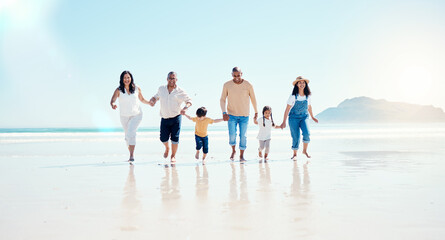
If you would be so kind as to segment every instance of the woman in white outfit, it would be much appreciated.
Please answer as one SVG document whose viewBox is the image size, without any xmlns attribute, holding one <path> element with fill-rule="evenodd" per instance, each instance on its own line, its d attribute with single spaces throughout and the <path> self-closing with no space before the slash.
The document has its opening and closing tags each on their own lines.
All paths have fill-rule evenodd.
<svg viewBox="0 0 445 240">
<path fill-rule="evenodd" d="M 110 103 L 112 108 L 114 109 L 118 108 L 115 102 L 119 98 L 120 113 L 120 117 L 121 123 L 125 132 L 125 139 L 130 153 L 129 162 L 134 162 L 134 152 L 136 141 L 136 132 L 139 125 L 142 119 L 143 114 L 140 107 L 140 102 L 147 104 L 149 103 L 143 96 L 139 87 L 135 85 L 132 74 L 128 71 L 121 72 L 120 78 L 119 87 L 115 90 Z"/>
</svg>

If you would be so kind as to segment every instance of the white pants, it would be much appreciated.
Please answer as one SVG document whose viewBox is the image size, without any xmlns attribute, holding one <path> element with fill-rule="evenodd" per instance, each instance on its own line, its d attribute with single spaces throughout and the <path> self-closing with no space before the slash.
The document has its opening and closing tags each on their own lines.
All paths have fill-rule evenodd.
<svg viewBox="0 0 445 240">
<path fill-rule="evenodd" d="M 269 154 L 267 153 L 269 153 L 270 145 L 270 139 L 266 140 L 259 140 L 259 149 L 257 150 L 262 151 L 265 147 L 265 153 Z"/>
<path fill-rule="evenodd" d="M 129 145 L 136 145 L 136 135 L 137 129 L 142 119 L 142 113 L 141 111 L 138 115 L 132 116 L 121 116 L 120 118 L 125 134 L 125 140 L 128 146 Z"/>
</svg>

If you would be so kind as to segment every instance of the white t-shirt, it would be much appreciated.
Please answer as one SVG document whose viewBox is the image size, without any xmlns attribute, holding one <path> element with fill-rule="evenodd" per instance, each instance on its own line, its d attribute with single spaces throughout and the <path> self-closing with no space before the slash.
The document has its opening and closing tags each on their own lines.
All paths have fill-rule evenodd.
<svg viewBox="0 0 445 240">
<path fill-rule="evenodd" d="M 264 123 L 265 123 L 263 127 L 263 117 L 260 117 L 258 120 L 259 132 L 257 138 L 259 140 L 266 140 L 271 139 L 271 135 L 272 123 L 270 119 L 264 118 Z"/>
<path fill-rule="evenodd" d="M 287 103 L 289 106 L 290 104 L 292 108 L 295 103 L 295 100 L 300 101 L 302 101 L 307 100 L 308 102 L 308 106 L 311 105 L 311 96 L 310 94 L 307 98 L 304 94 L 304 96 L 297 95 L 297 99 L 296 100 L 294 95 L 291 95 L 288 100 Z"/>
<path fill-rule="evenodd" d="M 124 93 L 120 92 L 119 97 L 119 103 L 120 115 L 122 116 L 126 116 L 126 117 L 138 115 L 141 112 L 139 96 L 139 91 L 138 86 L 135 85 L 135 90 L 133 94 Z"/>
</svg>

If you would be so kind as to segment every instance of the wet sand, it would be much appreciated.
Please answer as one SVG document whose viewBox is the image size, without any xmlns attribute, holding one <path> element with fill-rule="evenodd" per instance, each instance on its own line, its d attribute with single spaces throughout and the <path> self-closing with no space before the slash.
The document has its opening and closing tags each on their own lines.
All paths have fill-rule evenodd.
<svg viewBox="0 0 445 240">
<path fill-rule="evenodd" d="M 421 131 L 407 135 L 406 131 L 395 131 L 387 135 L 355 133 L 339 133 L 313 132 L 310 146 L 311 160 L 301 156 L 295 161 L 290 160 L 289 137 L 287 131 L 276 131 L 272 140 L 270 161 L 260 163 L 255 156 L 257 145 L 254 132 L 249 132 L 247 164 L 228 161 L 229 148 L 224 133 L 210 132 L 210 157 L 205 165 L 194 162 L 193 133 L 187 132 L 182 133 L 177 165 L 158 165 L 163 151 L 155 133 L 139 134 L 134 166 L 124 162 L 126 154 L 121 137 L 116 135 L 72 136 L 60 137 L 59 141 L 50 141 L 55 136 L 2 136 L 0 150 L 0 231 L 1 239 L 272 239 L 442 239 L 445 235 L 445 163 L 444 130 L 428 132 Z"/>
</svg>

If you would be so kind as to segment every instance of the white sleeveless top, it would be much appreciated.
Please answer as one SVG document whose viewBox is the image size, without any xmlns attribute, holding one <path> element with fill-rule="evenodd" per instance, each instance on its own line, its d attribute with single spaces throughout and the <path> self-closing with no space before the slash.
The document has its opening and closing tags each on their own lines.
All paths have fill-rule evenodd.
<svg viewBox="0 0 445 240">
<path fill-rule="evenodd" d="M 135 90 L 133 94 L 129 94 L 120 92 L 119 97 L 120 115 L 123 116 L 133 116 L 137 115 L 141 113 L 140 102 L 138 95 L 139 93 L 138 86 L 135 86 Z"/>
</svg>

